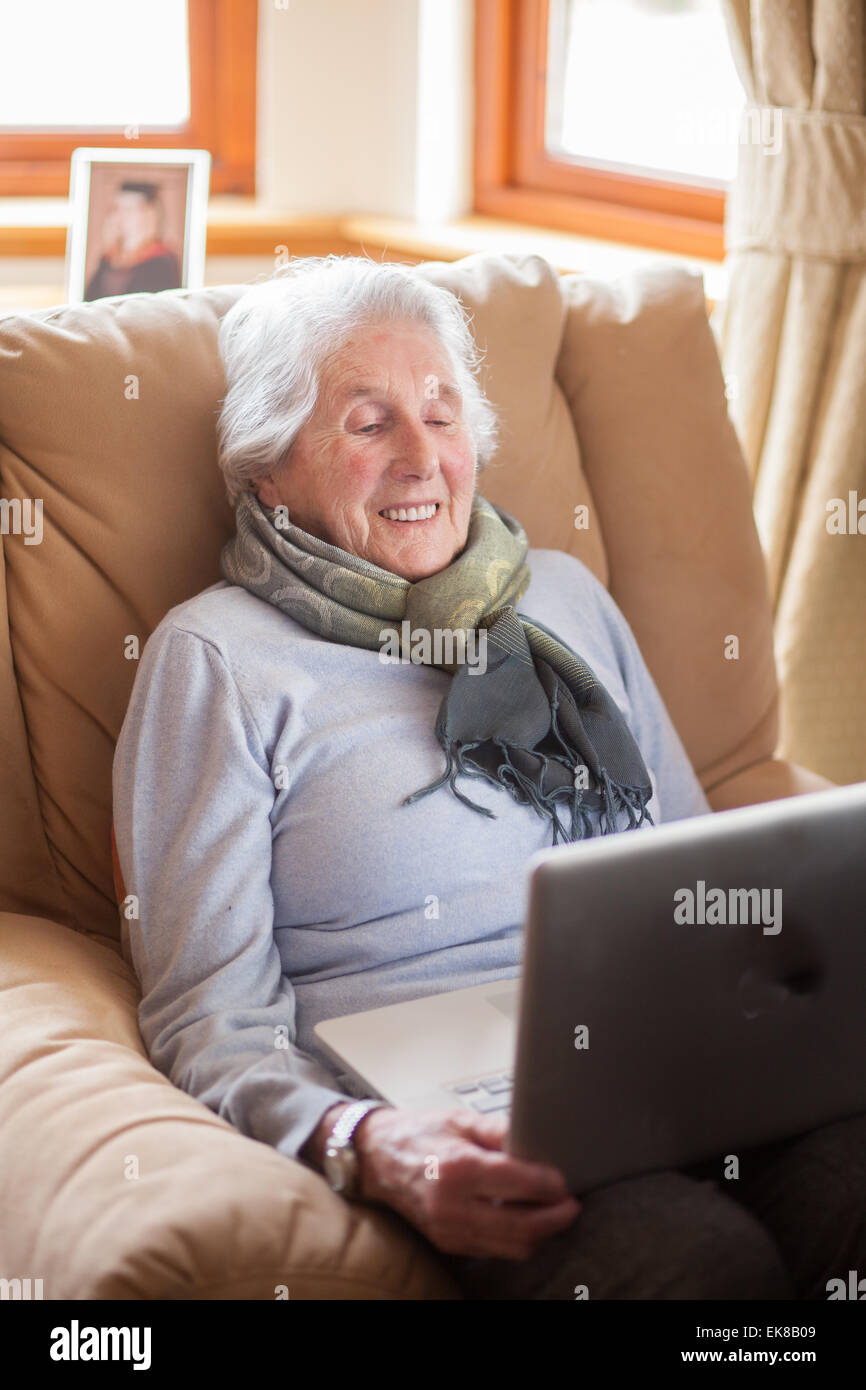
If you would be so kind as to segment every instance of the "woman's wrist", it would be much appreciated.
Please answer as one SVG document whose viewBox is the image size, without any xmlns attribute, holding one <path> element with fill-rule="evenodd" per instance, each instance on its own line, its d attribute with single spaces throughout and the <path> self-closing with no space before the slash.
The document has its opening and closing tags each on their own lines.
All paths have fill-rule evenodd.
<svg viewBox="0 0 866 1390">
<path fill-rule="evenodd" d="M 318 1172 L 323 1173 L 323 1161 L 326 1142 L 339 1117 L 349 1106 L 352 1102 L 346 1101 L 336 1103 L 325 1112 L 300 1151 L 300 1156 L 306 1161 L 314 1166 Z"/>
<path fill-rule="evenodd" d="M 358 1157 L 359 1175 L 359 1195 L 363 1200 L 377 1201 L 371 1157 L 377 1145 L 376 1135 L 382 1124 L 382 1116 L 388 1112 L 378 1107 L 364 1115 L 354 1129 L 352 1139 Z M 326 1111 L 300 1152 L 300 1157 L 315 1167 L 318 1172 L 323 1173 L 323 1160 L 326 1143 L 339 1117 L 353 1102 L 338 1102 Z"/>
<path fill-rule="evenodd" d="M 395 1108 L 389 1105 L 385 1108 L 377 1108 L 365 1115 L 356 1128 L 353 1138 L 358 1159 L 359 1171 L 358 1178 L 359 1190 L 358 1194 L 362 1200 L 374 1202 L 382 1200 L 375 1178 L 375 1157 L 380 1147 L 382 1134 L 390 1127 Z"/>
</svg>

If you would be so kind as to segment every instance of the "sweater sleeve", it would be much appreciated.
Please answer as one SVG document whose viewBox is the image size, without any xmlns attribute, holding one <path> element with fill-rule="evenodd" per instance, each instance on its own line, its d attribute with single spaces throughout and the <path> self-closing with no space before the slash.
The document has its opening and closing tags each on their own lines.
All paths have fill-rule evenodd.
<svg viewBox="0 0 866 1390">
<path fill-rule="evenodd" d="M 357 1098 L 338 1091 L 335 1074 L 295 1046 L 295 995 L 283 968 L 274 935 L 274 906 L 271 888 L 271 815 L 275 793 L 260 733 L 217 646 L 169 622 L 156 630 L 145 647 L 116 750 L 113 771 L 114 831 L 126 892 L 138 898 L 138 917 L 122 918 L 123 950 L 141 982 L 139 1025 L 151 1062 L 167 1077 L 247 1135 L 295 1158 L 329 1106 Z"/>
</svg>

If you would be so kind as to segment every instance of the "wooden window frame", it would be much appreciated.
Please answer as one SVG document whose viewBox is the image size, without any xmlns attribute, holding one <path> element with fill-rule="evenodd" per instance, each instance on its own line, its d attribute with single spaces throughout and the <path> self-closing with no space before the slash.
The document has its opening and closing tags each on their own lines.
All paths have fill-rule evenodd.
<svg viewBox="0 0 866 1390">
<path fill-rule="evenodd" d="M 639 245 L 720 261 L 724 259 L 725 191 L 681 182 L 605 169 L 552 155 L 545 149 L 545 126 L 549 0 L 475 0 L 475 91 L 474 208 L 477 213 L 575 232 L 590 237 Z"/>
<path fill-rule="evenodd" d="M 220 194 L 255 195 L 257 0 L 188 0 L 191 115 L 185 126 L 171 131 L 139 124 L 136 139 L 104 127 L 75 130 L 56 129 L 20 133 L 0 128 L 0 196 L 67 196 L 69 192 L 69 161 L 72 150 L 82 145 L 122 149 L 145 148 L 165 149 L 200 148 L 211 151 L 211 193 Z"/>
</svg>

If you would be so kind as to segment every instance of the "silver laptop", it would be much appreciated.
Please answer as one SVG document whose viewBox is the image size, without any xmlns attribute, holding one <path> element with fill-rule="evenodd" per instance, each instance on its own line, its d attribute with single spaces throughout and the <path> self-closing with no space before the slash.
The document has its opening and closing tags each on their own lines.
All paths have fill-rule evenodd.
<svg viewBox="0 0 866 1390">
<path fill-rule="evenodd" d="M 803 1132 L 866 1109 L 866 782 L 543 850 L 527 860 L 529 903 L 520 976 L 320 1022 L 314 1029 L 323 1050 L 357 1082 L 359 1094 L 380 1096 L 402 1107 L 455 1107 L 510 1114 L 509 1152 L 559 1167 L 574 1193 L 650 1170 L 684 1166 Z"/>
</svg>

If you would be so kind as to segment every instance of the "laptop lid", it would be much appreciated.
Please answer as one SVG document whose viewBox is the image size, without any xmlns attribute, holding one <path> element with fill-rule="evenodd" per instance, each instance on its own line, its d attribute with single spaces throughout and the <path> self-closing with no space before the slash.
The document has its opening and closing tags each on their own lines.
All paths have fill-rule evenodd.
<svg viewBox="0 0 866 1390">
<path fill-rule="evenodd" d="M 520 996 L 510 1152 L 559 1166 L 575 1192 L 653 1168 L 679 1167 L 716 1155 L 740 1155 L 751 1146 L 799 1133 L 866 1108 L 866 782 L 541 851 L 530 859 L 530 899 Z"/>
</svg>

